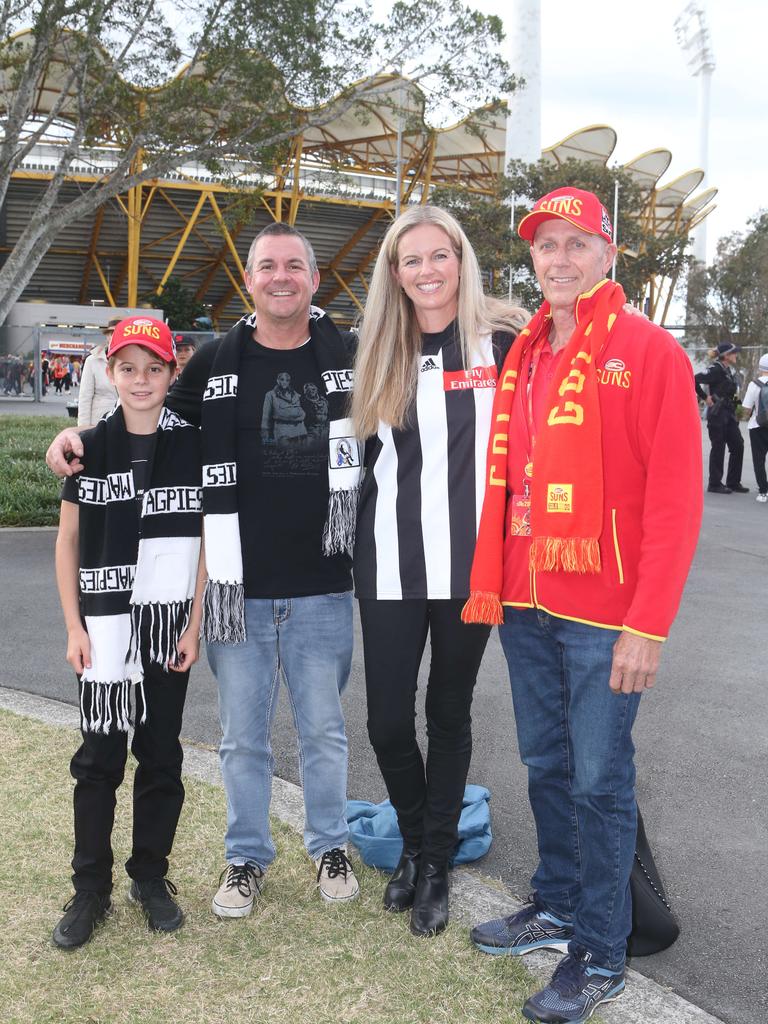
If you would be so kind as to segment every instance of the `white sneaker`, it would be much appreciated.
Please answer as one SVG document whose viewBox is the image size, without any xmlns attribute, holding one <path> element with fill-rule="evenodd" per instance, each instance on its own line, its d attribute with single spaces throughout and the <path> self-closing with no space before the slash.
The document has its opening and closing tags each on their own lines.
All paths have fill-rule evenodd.
<svg viewBox="0 0 768 1024">
<path fill-rule="evenodd" d="M 768 493 L 760 492 L 756 497 L 756 501 L 760 503 L 768 503 Z"/>
<path fill-rule="evenodd" d="M 332 903 L 347 902 L 356 898 L 359 893 L 359 886 L 345 848 L 335 848 L 325 852 L 315 863 L 317 869 L 317 882 L 321 897 L 327 902 Z"/>
<path fill-rule="evenodd" d="M 215 915 L 225 918 L 236 918 L 248 916 L 253 908 L 255 897 L 262 892 L 264 873 L 261 867 L 251 862 L 240 865 L 230 864 L 225 868 L 220 877 L 220 886 L 212 902 L 212 910 Z"/>
</svg>

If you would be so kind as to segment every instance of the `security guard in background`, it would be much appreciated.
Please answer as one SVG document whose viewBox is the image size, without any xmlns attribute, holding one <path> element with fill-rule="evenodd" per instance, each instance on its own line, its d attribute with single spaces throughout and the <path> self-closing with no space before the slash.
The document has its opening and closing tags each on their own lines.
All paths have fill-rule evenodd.
<svg viewBox="0 0 768 1024">
<path fill-rule="evenodd" d="M 746 493 L 750 490 L 741 484 L 744 444 L 736 415 L 737 395 L 739 388 L 739 379 L 735 367 L 741 347 L 726 341 L 717 346 L 714 362 L 705 370 L 695 375 L 695 386 L 698 397 L 706 403 L 706 423 L 711 444 L 708 491 L 719 494 Z M 729 452 L 728 468 L 725 485 L 722 481 L 726 445 Z"/>
</svg>

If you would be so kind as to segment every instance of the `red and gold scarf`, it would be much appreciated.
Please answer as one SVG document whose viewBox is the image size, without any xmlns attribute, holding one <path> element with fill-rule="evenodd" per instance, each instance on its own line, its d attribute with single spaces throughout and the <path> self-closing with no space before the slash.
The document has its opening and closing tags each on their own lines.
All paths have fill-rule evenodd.
<svg viewBox="0 0 768 1024">
<path fill-rule="evenodd" d="M 530 566 L 539 571 L 598 573 L 600 569 L 599 539 L 603 515 L 603 475 L 601 422 L 595 362 L 626 300 L 622 288 L 606 279 L 577 301 L 575 330 L 567 344 L 547 398 L 548 415 L 536 439 L 531 488 L 531 529 Z M 505 519 L 507 504 L 507 469 L 510 420 L 521 369 L 532 349 L 544 339 L 550 327 L 549 304 L 545 302 L 517 338 L 505 360 L 496 391 L 487 459 L 486 490 L 470 580 L 470 596 L 461 614 L 464 622 L 503 623 L 501 600 Z"/>
</svg>

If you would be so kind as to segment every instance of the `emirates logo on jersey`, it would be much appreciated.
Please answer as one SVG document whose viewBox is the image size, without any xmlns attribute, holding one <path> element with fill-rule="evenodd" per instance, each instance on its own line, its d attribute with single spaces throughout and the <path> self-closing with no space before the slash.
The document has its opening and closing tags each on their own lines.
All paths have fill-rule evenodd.
<svg viewBox="0 0 768 1024">
<path fill-rule="evenodd" d="M 445 392 L 481 388 L 496 388 L 497 370 L 494 364 L 488 366 L 474 367 L 469 369 L 456 371 L 444 371 L 443 376 L 444 388 Z"/>
</svg>

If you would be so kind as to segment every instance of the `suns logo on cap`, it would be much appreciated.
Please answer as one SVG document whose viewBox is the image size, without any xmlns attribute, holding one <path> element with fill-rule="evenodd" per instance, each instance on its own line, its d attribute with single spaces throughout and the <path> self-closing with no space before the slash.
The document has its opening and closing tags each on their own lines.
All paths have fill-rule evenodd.
<svg viewBox="0 0 768 1024">
<path fill-rule="evenodd" d="M 144 318 L 132 320 L 135 326 L 145 327 L 149 327 L 153 326 L 152 320 Z"/>
<path fill-rule="evenodd" d="M 582 213 L 582 200 L 571 195 L 562 195 L 554 198 L 541 200 L 534 209 L 534 212 L 546 212 L 558 215 L 581 217 Z"/>
</svg>

